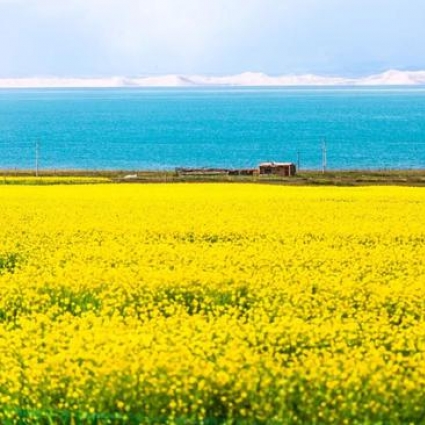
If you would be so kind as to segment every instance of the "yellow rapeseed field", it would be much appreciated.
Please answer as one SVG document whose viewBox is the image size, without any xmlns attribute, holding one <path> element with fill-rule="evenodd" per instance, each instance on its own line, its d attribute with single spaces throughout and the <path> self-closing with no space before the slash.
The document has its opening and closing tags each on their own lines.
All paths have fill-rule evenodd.
<svg viewBox="0 0 425 425">
<path fill-rule="evenodd" d="M 251 424 L 425 424 L 425 189 L 393 187 L 334 188 L 289 187 L 247 184 L 104 184 L 69 186 L 0 186 L 0 424 L 114 423 Z"/>
</svg>

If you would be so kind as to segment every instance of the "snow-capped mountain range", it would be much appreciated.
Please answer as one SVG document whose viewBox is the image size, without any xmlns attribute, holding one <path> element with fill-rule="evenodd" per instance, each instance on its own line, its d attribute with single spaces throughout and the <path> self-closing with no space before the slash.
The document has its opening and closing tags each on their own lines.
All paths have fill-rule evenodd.
<svg viewBox="0 0 425 425">
<path fill-rule="evenodd" d="M 129 77 L 85 78 L 41 77 L 17 78 L 0 78 L 0 88 L 85 88 L 142 87 L 232 87 L 313 86 L 392 86 L 397 85 L 404 86 L 425 85 L 425 71 L 408 71 L 390 70 L 383 73 L 357 78 L 330 77 L 311 74 L 271 76 L 258 72 L 245 72 L 240 74 L 227 76 L 181 75 L 173 75 Z"/>
</svg>

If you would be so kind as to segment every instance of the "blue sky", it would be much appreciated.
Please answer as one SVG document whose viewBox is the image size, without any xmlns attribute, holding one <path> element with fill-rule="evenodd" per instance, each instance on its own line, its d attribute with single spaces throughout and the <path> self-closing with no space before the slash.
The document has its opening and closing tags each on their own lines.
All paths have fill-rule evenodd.
<svg viewBox="0 0 425 425">
<path fill-rule="evenodd" d="M 263 72 L 273 75 L 312 73 L 325 75 L 357 76 L 381 72 L 388 69 L 413 70 L 425 69 L 425 0 L 0 0 L 0 77 L 57 76 L 93 77 L 116 75 L 133 76 L 151 74 L 200 74 L 223 75 L 248 71 Z"/>
</svg>

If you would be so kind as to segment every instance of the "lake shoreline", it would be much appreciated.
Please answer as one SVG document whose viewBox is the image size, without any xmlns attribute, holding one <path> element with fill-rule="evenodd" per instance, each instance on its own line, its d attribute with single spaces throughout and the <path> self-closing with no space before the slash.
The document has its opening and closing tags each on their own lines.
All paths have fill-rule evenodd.
<svg viewBox="0 0 425 425">
<path fill-rule="evenodd" d="M 212 182 L 277 184 L 295 186 L 316 186 L 320 185 L 339 186 L 358 186 L 381 185 L 412 186 L 425 186 L 425 169 L 405 170 L 332 170 L 323 172 L 316 170 L 303 170 L 290 177 L 275 175 L 264 175 L 256 173 L 252 175 L 233 175 L 217 170 L 205 170 L 205 172 L 185 173 L 174 171 L 126 170 L 75 170 L 71 169 L 65 170 L 39 170 L 37 176 L 34 170 L 0 170 L 0 184 L 43 184 L 102 183 L 175 183 L 197 182 L 202 183 Z"/>
</svg>

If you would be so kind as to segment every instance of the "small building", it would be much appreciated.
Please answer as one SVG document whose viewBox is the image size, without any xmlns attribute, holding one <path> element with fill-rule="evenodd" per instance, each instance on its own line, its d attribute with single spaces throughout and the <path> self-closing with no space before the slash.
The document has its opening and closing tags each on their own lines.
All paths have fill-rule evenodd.
<svg viewBox="0 0 425 425">
<path fill-rule="evenodd" d="M 257 169 L 230 169 L 232 170 L 228 170 L 228 174 L 231 175 L 251 176 L 252 176 L 259 172 L 258 171 Z"/>
<path fill-rule="evenodd" d="M 259 164 L 259 174 L 269 174 L 285 176 L 292 176 L 296 174 L 296 167 L 294 163 L 286 162 L 285 163 L 281 162 L 267 162 Z"/>
</svg>

